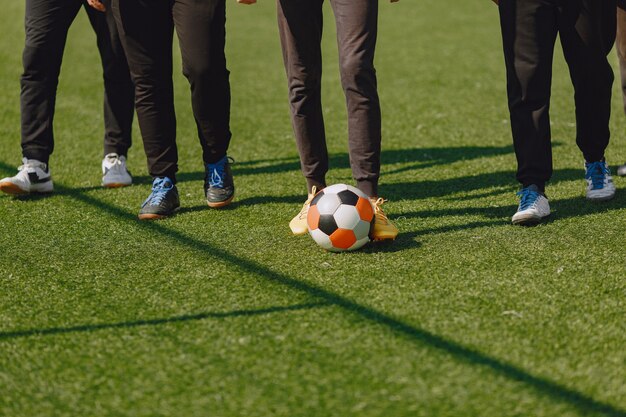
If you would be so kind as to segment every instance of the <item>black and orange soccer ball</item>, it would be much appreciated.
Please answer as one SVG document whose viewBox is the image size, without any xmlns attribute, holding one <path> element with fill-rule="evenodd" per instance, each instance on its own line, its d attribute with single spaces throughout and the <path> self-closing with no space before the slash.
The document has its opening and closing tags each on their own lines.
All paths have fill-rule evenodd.
<svg viewBox="0 0 626 417">
<path fill-rule="evenodd" d="M 311 201 L 307 217 L 307 223 L 309 232 L 314 241 L 324 249 L 335 252 L 350 251 L 360 248 L 370 241 L 370 235 L 375 221 L 374 208 L 367 195 L 355 187 L 343 184 L 335 184 L 324 189 L 317 193 Z"/>
</svg>

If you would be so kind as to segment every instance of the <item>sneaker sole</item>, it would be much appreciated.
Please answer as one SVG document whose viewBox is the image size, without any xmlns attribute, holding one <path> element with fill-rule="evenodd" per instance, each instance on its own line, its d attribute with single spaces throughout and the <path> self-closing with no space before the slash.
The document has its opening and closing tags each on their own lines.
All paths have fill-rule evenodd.
<svg viewBox="0 0 626 417">
<path fill-rule="evenodd" d="M 139 214 L 138 217 L 141 220 L 158 220 L 166 218 L 172 215 L 170 214 L 166 215 L 160 214 L 155 214 L 149 213 L 151 214 Z"/>
<path fill-rule="evenodd" d="M 548 216 L 540 217 L 524 217 L 513 220 L 512 219 L 512 224 L 514 225 L 527 226 L 531 226 L 536 225 L 540 223 L 545 219 L 549 217 L 549 214 Z"/>
<path fill-rule="evenodd" d="M 209 202 L 207 200 L 207 205 L 211 208 L 222 208 L 228 205 L 232 202 L 234 198 L 234 193 L 230 198 L 224 201 L 215 203 Z"/>
<path fill-rule="evenodd" d="M 302 236 L 307 234 L 308 233 L 308 229 L 302 232 L 294 231 L 294 230 L 290 228 L 291 231 L 294 236 Z"/>
<path fill-rule="evenodd" d="M 108 184 L 103 184 L 102 186 L 105 188 L 121 188 L 126 187 L 131 185 L 132 184 L 118 183 L 110 183 Z"/>
<path fill-rule="evenodd" d="M 599 197 L 588 197 L 587 195 L 586 199 L 590 201 L 599 202 L 608 201 L 614 198 L 616 194 L 612 194 L 614 195 Z"/>
<path fill-rule="evenodd" d="M 40 194 L 48 194 L 53 192 L 53 189 L 49 190 L 43 190 L 27 191 L 22 189 L 13 183 L 9 183 L 5 182 L 6 183 L 0 183 L 0 191 L 10 195 L 17 195 Z"/>
<path fill-rule="evenodd" d="M 4 183 L 0 183 L 0 191 L 10 195 L 22 195 L 29 194 L 29 192 L 22 189 L 13 183 L 7 182 Z"/>
<path fill-rule="evenodd" d="M 163 214 L 149 213 L 139 214 L 138 217 L 139 220 L 159 220 L 167 218 L 172 216 L 181 208 L 179 207 L 172 212 L 168 214 Z"/>
</svg>

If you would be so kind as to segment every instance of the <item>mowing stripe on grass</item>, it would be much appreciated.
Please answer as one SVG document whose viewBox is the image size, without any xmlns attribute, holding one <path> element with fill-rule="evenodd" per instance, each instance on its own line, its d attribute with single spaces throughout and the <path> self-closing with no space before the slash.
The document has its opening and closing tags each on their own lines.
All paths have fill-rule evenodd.
<svg viewBox="0 0 626 417">
<path fill-rule="evenodd" d="M 166 227 L 160 222 L 139 222 L 135 214 L 127 212 L 113 205 L 63 186 L 57 186 L 65 195 L 109 213 L 117 219 L 139 225 L 146 230 L 157 233 L 174 242 L 187 247 L 203 256 L 230 263 L 235 267 L 271 282 L 277 283 L 320 299 L 328 305 L 335 305 L 364 319 L 387 327 L 395 333 L 412 341 L 446 352 L 461 362 L 485 367 L 502 376 L 525 384 L 539 394 L 548 396 L 569 404 L 583 411 L 594 411 L 613 417 L 626 417 L 626 411 L 550 380 L 530 373 L 516 366 L 491 357 L 486 354 L 411 325 L 401 320 L 369 307 L 362 305 L 342 296 L 310 283 L 303 282 L 268 268 L 251 260 L 232 254 L 225 250 Z M 9 166 L 0 161 L 0 169 L 8 170 Z"/>
</svg>

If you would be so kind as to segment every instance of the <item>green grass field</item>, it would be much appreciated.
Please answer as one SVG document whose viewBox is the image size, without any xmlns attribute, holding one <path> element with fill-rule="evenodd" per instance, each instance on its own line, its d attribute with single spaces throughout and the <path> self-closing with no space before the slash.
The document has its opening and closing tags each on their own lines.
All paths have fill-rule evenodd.
<svg viewBox="0 0 626 417">
<path fill-rule="evenodd" d="M 555 175 L 547 191 L 554 213 L 546 224 L 529 229 L 509 225 L 517 200 L 497 9 L 487 0 L 406 0 L 394 5 L 382 2 L 377 66 L 384 117 L 382 195 L 390 200 L 385 208 L 402 233 L 395 243 L 372 245 L 357 253 L 331 254 L 319 249 L 309 237 L 291 237 L 287 223 L 300 208 L 305 192 L 289 119 L 286 86 L 272 1 L 246 8 L 228 0 L 228 54 L 233 92 L 231 155 L 236 159 L 237 204 L 223 211 L 208 210 L 203 199 L 201 154 L 195 131 L 186 80 L 176 71 L 176 99 L 179 129 L 181 213 L 168 220 L 150 223 L 136 221 L 136 214 L 151 185 L 137 127 L 128 161 L 137 184 L 127 189 L 101 190 L 102 82 L 94 35 L 82 10 L 70 32 L 59 88 L 55 125 L 56 147 L 51 163 L 57 192 L 48 198 L 0 198 L 0 415 L 9 417 L 50 416 L 360 416 L 456 416 L 499 417 L 626 416 L 626 180 L 617 178 L 617 199 L 596 205 L 585 201 L 582 158 L 574 142 L 573 93 L 560 49 L 556 54 L 552 109 Z M 1 0 L 0 75 L 0 176 L 13 175 L 20 160 L 19 97 L 24 3 L 16 0 Z M 339 83 L 332 13 L 326 3 L 324 99 L 332 166 L 329 183 L 352 182 L 348 165 L 344 100 Z M 616 84 L 614 94 L 613 140 L 606 157 L 613 166 L 626 161 L 626 125 Z"/>
</svg>

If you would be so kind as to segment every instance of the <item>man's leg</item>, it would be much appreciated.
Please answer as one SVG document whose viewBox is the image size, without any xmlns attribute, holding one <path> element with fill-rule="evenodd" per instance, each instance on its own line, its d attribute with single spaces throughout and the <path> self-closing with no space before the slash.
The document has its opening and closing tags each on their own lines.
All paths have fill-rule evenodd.
<svg viewBox="0 0 626 417">
<path fill-rule="evenodd" d="M 194 0 L 174 0 L 172 13 L 180 45 L 183 64 L 183 72 L 189 81 L 191 90 L 192 107 L 203 152 L 203 159 L 205 167 L 205 196 L 210 207 L 219 208 L 228 205 L 234 197 L 234 184 L 227 155 L 231 135 L 230 126 L 230 95 L 229 72 L 226 66 L 225 47 L 226 34 L 225 30 L 226 16 L 226 7 L 225 0 L 208 0 L 201 2 Z"/>
<path fill-rule="evenodd" d="M 336 22 L 342 86 L 346 97 L 348 120 L 350 159 L 353 175 L 359 188 L 371 197 L 378 197 L 378 183 L 380 168 L 381 138 L 381 113 L 377 87 L 377 80 L 374 65 L 374 58 L 377 36 L 378 0 L 331 0 Z"/>
<path fill-rule="evenodd" d="M 176 143 L 176 123 L 173 98 L 172 57 L 173 23 L 171 13 L 171 5 L 169 1 L 127 0 L 112 0 L 111 7 L 135 87 L 135 100 L 138 119 L 146 153 L 149 173 L 154 179 L 152 193 L 144 203 L 139 214 L 139 219 L 158 219 L 172 214 L 179 206 L 178 192 L 174 184 L 178 158 Z"/>
<path fill-rule="evenodd" d="M 177 171 L 176 122 L 173 98 L 172 59 L 173 26 L 170 3 L 166 1 L 153 2 L 146 0 L 127 1 L 121 0 L 112 0 L 111 6 L 135 87 L 135 100 L 137 115 L 146 153 L 149 173 L 154 177 L 167 177 L 175 181 L 175 175 Z"/>
<path fill-rule="evenodd" d="M 126 156 L 131 144 L 132 124 L 134 112 L 134 86 L 131 79 L 128 66 L 110 6 L 110 0 L 103 2 L 107 8 L 106 13 L 100 12 L 86 5 L 85 6 L 90 22 L 97 36 L 97 43 L 102 62 L 104 83 L 104 118 L 105 124 L 104 147 L 104 155 L 115 153 L 121 156 Z"/>
<path fill-rule="evenodd" d="M 586 162 L 587 198 L 594 200 L 605 200 L 614 197 L 615 190 L 607 165 L 604 159 L 610 136 L 609 123 L 611 108 L 611 96 L 614 77 L 612 69 L 608 61 L 607 56 L 612 48 L 615 40 L 616 10 L 616 2 L 609 0 L 598 2 L 594 0 L 574 0 L 559 8 L 558 22 L 561 41 L 575 92 L 577 131 L 577 143 L 583 154 Z"/>
<path fill-rule="evenodd" d="M 322 66 L 321 44 L 323 25 L 322 0 L 277 0 L 278 24 L 284 63 L 288 81 L 289 96 L 292 124 L 299 153 L 302 173 L 306 179 L 308 196 L 300 211 L 291 221 L 289 225 L 293 234 L 298 235 L 306 234 L 308 230 L 306 220 L 310 203 L 315 193 L 326 186 L 325 176 L 328 170 L 328 156 L 321 100 L 321 88 Z"/>
<path fill-rule="evenodd" d="M 507 89 L 513 139 L 518 165 L 517 178 L 524 188 L 534 184 L 542 191 L 552 174 L 552 165 L 551 136 L 549 114 L 554 46 L 557 32 L 556 7 L 542 0 L 502 0 L 499 7 L 507 78 Z"/>
<path fill-rule="evenodd" d="M 552 158 L 549 110 L 553 54 L 557 31 L 557 8 L 554 3 L 543 0 L 501 0 L 499 6 L 507 80 L 507 89 L 513 139 L 518 166 L 516 179 L 522 184 L 521 199 L 517 213 L 512 218 L 513 224 L 533 224 L 550 214 L 548 201 L 544 194 L 545 183 L 549 180 L 552 174 Z"/>
<path fill-rule="evenodd" d="M 626 0 L 617 0 L 617 28 L 616 47 L 619 60 L 622 92 L 622 97 L 624 105 L 624 110 L 626 114 Z M 619 166 L 617 174 L 621 176 L 626 176 L 626 164 Z"/>
<path fill-rule="evenodd" d="M 353 176 L 357 183 L 357 187 L 370 197 L 375 208 L 376 220 L 370 237 L 375 240 L 396 239 L 399 230 L 389 221 L 381 207 L 384 200 L 378 198 L 378 183 L 380 171 L 381 141 L 381 113 L 377 87 L 377 81 L 374 60 L 377 36 L 378 8 L 378 0 L 331 0 L 336 22 L 341 78 L 342 85 L 346 98 L 348 121 L 350 160 Z"/>
<path fill-rule="evenodd" d="M 328 170 L 328 157 L 321 101 L 321 83 L 322 71 L 321 42 L 323 25 L 322 0 L 277 0 L 279 31 L 285 67 L 288 79 L 289 97 L 293 127 L 301 161 L 301 169 L 307 181 L 309 194 L 314 187 L 321 189 L 326 186 L 325 177 Z"/>
<path fill-rule="evenodd" d="M 621 79 L 622 93 L 622 97 L 624 105 L 624 109 L 626 114 L 626 0 L 618 0 L 617 17 L 617 27 L 616 48 L 619 60 Z"/>
<path fill-rule="evenodd" d="M 134 86 L 131 79 L 127 63 L 110 6 L 110 0 L 105 0 L 106 13 L 99 12 L 85 4 L 85 8 L 92 26 L 97 36 L 97 43 L 102 62 L 104 83 L 104 120 L 105 124 L 104 145 L 104 157 L 102 161 L 102 186 L 112 188 L 127 186 L 132 184 L 132 178 L 126 166 L 127 153 L 132 143 L 131 138 L 134 109 Z"/>
<path fill-rule="evenodd" d="M 21 119 L 23 156 L 28 159 L 35 159 L 47 164 L 54 147 L 53 123 L 57 85 L 68 30 L 78 11 L 81 6 L 81 0 L 26 0 L 25 33 L 26 37 L 23 55 L 23 63 L 24 71 L 21 77 Z"/>
<path fill-rule="evenodd" d="M 21 78 L 21 122 L 22 138 L 21 143 L 24 160 L 17 175 L 0 180 L 0 191 L 14 195 L 53 191 L 53 184 L 48 165 L 49 158 L 54 149 L 53 123 L 56 93 L 60 68 L 68 30 L 81 5 L 80 0 L 26 0 L 25 29 L 26 36 L 23 57 L 24 71 Z"/>
</svg>

